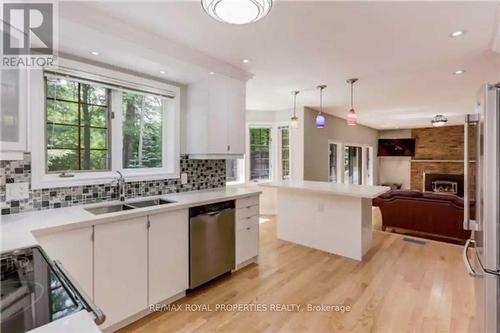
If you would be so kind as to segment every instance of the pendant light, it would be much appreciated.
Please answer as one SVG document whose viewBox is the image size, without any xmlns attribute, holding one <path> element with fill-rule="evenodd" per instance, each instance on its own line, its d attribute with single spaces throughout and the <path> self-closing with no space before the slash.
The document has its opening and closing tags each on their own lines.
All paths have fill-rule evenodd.
<svg viewBox="0 0 500 333">
<path fill-rule="evenodd" d="M 298 95 L 300 91 L 293 91 L 291 92 L 294 97 L 294 102 L 293 115 L 290 119 L 291 128 L 296 129 L 299 127 L 298 121 L 298 117 L 296 115 L 296 99 L 297 93 Z"/>
<path fill-rule="evenodd" d="M 357 125 L 357 115 L 353 106 L 353 84 L 359 79 L 355 78 L 352 78 L 345 81 L 350 84 L 350 108 L 347 115 L 347 125 L 354 126 L 352 125 Z"/>
<path fill-rule="evenodd" d="M 448 120 L 444 115 L 438 114 L 431 120 L 431 123 L 433 127 L 439 127 L 444 126 L 447 122 Z"/>
<path fill-rule="evenodd" d="M 321 129 L 325 127 L 325 118 L 322 111 L 323 111 L 322 102 L 322 93 L 323 89 L 327 87 L 326 85 L 320 85 L 317 87 L 320 91 L 320 110 L 316 117 L 315 124 L 316 122 L 316 128 L 317 128 Z"/>
<path fill-rule="evenodd" d="M 267 15 L 271 9 L 272 5 L 272 0 L 201 0 L 202 6 L 206 13 L 213 18 L 224 23 L 235 24 L 245 24 L 255 22 L 261 19 Z"/>
</svg>

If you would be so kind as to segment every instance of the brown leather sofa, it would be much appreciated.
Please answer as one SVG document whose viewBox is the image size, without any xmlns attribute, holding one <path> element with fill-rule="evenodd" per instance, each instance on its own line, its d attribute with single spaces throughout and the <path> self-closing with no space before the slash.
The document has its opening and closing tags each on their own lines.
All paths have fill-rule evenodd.
<svg viewBox="0 0 500 333">
<path fill-rule="evenodd" d="M 463 199 L 457 196 L 449 194 L 438 194 L 430 192 L 409 191 L 393 190 L 373 199 L 373 204 L 381 209 L 383 230 L 388 227 L 400 228 L 442 236 L 456 238 L 464 240 L 469 238 L 471 232 L 463 230 L 463 211 L 464 203 Z M 473 219 L 475 215 L 473 202 L 471 202 L 471 218 Z"/>
</svg>

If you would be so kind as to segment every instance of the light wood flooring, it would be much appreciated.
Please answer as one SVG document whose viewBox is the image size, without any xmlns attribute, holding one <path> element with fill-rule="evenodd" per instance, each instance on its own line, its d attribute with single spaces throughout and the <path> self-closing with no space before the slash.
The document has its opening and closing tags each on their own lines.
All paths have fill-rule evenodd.
<svg viewBox="0 0 500 333">
<path fill-rule="evenodd" d="M 472 279 L 468 277 L 461 261 L 461 246 L 431 241 L 424 245 L 409 243 L 402 240 L 403 236 L 374 230 L 373 246 L 362 262 L 356 261 L 276 239 L 276 223 L 272 217 L 269 222 L 261 224 L 259 265 L 252 265 L 193 292 L 176 303 L 184 307 L 188 304 L 208 304 L 213 312 L 156 312 L 124 328 L 121 332 L 149 333 L 154 332 L 355 332 L 474 332 L 473 319 L 474 299 Z M 351 306 L 351 312 L 223 312 L 214 310 L 217 303 L 230 304 L 255 303 L 270 306 L 277 303 L 292 304 L 301 304 L 303 308 L 308 304 L 342 304 Z"/>
</svg>

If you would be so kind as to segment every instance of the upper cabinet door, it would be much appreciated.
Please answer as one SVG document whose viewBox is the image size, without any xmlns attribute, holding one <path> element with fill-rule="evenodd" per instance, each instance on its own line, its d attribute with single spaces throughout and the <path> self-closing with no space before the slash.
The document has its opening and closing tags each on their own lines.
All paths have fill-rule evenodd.
<svg viewBox="0 0 500 333">
<path fill-rule="evenodd" d="M 226 88 L 228 93 L 226 99 L 226 115 L 228 130 L 227 134 L 228 152 L 230 154 L 234 154 L 241 155 L 245 154 L 245 134 L 246 112 L 246 83 L 238 80 L 231 79 L 226 83 Z"/>
<path fill-rule="evenodd" d="M 245 150 L 245 82 L 215 74 L 204 80 L 188 86 L 188 108 L 186 118 L 186 152 L 196 158 L 197 154 L 205 157 L 225 155 L 243 155 Z"/>
<path fill-rule="evenodd" d="M 226 120 L 228 92 L 226 78 L 220 76 L 212 75 L 208 81 L 209 85 L 209 99 L 208 108 L 209 118 L 207 123 L 208 127 L 208 134 L 207 138 L 208 146 L 206 153 L 213 154 L 227 154 L 228 150 L 227 134 L 228 130 L 228 124 Z"/>
<path fill-rule="evenodd" d="M 22 152 L 26 150 L 27 120 L 26 122 L 27 111 L 26 113 L 28 99 L 26 95 L 27 79 L 27 69 L 2 69 L 0 72 L 0 82 L 1 86 L 0 93 L 0 143 L 2 151 Z"/>
</svg>

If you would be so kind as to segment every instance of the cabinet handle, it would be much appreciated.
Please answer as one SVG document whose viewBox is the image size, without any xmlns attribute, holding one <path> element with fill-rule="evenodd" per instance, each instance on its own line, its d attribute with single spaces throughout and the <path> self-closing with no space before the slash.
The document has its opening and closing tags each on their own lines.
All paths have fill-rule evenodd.
<svg viewBox="0 0 500 333">
<path fill-rule="evenodd" d="M 227 145 L 227 151 L 230 151 L 230 145 Z"/>
<path fill-rule="evenodd" d="M 252 227 L 247 227 L 246 230 L 250 230 L 251 228 Z"/>
</svg>

